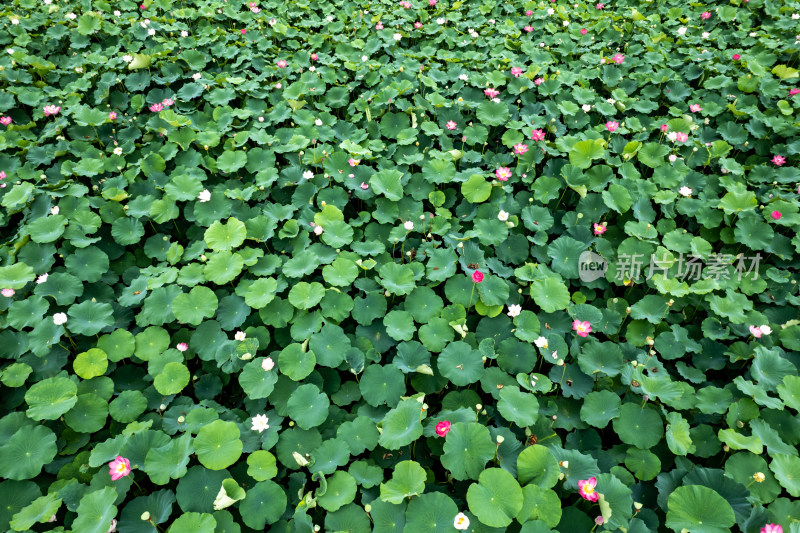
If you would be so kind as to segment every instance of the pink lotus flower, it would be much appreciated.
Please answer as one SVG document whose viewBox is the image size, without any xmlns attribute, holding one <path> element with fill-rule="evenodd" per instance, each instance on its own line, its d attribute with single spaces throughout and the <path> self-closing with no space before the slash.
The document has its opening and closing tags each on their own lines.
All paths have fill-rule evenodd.
<svg viewBox="0 0 800 533">
<path fill-rule="evenodd" d="M 544 82 L 544 79 L 540 77 L 534 80 L 534 84 L 537 86 Z"/>
<path fill-rule="evenodd" d="M 428 0 L 428 5 L 431 6 L 435 6 L 437 4 L 437 0 Z"/>
<path fill-rule="evenodd" d="M 284 60 L 278 60 L 276 63 L 277 67 L 280 68 L 284 68 L 287 66 L 287 62 Z"/>
<path fill-rule="evenodd" d="M 580 31 L 581 35 L 586 35 L 588 32 L 589 31 L 585 28 L 582 28 Z"/>
<path fill-rule="evenodd" d="M 738 61 L 741 57 L 740 54 L 734 54 L 732 57 L 732 58 L 734 61 Z"/>
<path fill-rule="evenodd" d="M 507 181 L 512 175 L 510 168 L 506 167 L 499 167 L 496 171 L 496 176 L 498 180 L 503 181 Z"/>
<path fill-rule="evenodd" d="M 597 516 L 594 521 L 596 525 L 601 525 L 603 524 L 605 520 L 603 517 L 604 516 Z"/>
<path fill-rule="evenodd" d="M 604 8 L 604 4 L 602 3 L 598 3 L 597 5 L 596 3 L 596 8 L 598 9 L 602 9 Z"/>
<path fill-rule="evenodd" d="M 782 216 L 782 215 L 779 211 L 775 210 L 771 212 L 771 218 L 775 220 L 779 220 Z"/>
<path fill-rule="evenodd" d="M 749 327 L 750 334 L 751 333 L 754 338 L 761 338 L 762 334 L 761 328 L 757 326 L 751 325 Z"/>
<path fill-rule="evenodd" d="M 473 282 L 477 283 L 481 283 L 483 281 L 484 277 L 484 276 L 480 271 L 476 270 L 472 275 L 472 278 Z"/>
<path fill-rule="evenodd" d="M 598 494 L 595 490 L 597 483 L 596 477 L 592 477 L 587 480 L 578 480 L 579 494 L 585 499 L 592 502 L 596 502 L 599 498 Z"/>
<path fill-rule="evenodd" d="M 421 22 L 418 21 L 414 23 L 414 28 L 418 29 L 422 27 L 423 26 Z"/>
<path fill-rule="evenodd" d="M 112 119 L 112 121 L 117 119 L 117 113 L 115 112 L 110 112 L 108 116 L 111 121 Z"/>
<path fill-rule="evenodd" d="M 521 143 L 519 144 L 514 145 L 514 151 L 516 155 L 522 155 L 528 151 L 528 146 L 524 144 Z"/>
<path fill-rule="evenodd" d="M 361 160 L 359 159 L 350 158 L 348 161 L 349 165 L 352 167 L 359 165 Z"/>
<path fill-rule="evenodd" d="M 668 159 L 669 159 L 670 162 L 675 162 L 677 159 L 677 155 L 675 154 L 670 154 Z"/>
<path fill-rule="evenodd" d="M 529 33 L 533 31 L 533 30 L 532 26 L 528 25 L 523 28 L 524 30 L 525 31 Z"/>
<path fill-rule="evenodd" d="M 770 523 L 771 524 L 767 524 L 761 528 L 760 533 L 783 533 L 783 529 L 781 525 L 774 524 Z"/>
<path fill-rule="evenodd" d="M 13 296 L 14 296 L 15 292 L 13 289 L 9 288 L 5 288 L 0 291 L 0 294 L 5 297 L 9 298 Z"/>
<path fill-rule="evenodd" d="M 608 131 L 613 133 L 615 131 L 619 128 L 619 123 L 615 121 L 608 121 L 605 125 Z"/>
<path fill-rule="evenodd" d="M 577 335 L 581 337 L 587 337 L 592 331 L 590 322 L 586 321 L 582 322 L 578 320 L 574 320 L 573 324 L 572 329 L 577 332 Z"/>
<path fill-rule="evenodd" d="M 525 13 L 526 16 L 531 16 L 533 15 L 533 11 L 531 10 L 527 10 Z"/>
<path fill-rule="evenodd" d="M 111 479 L 115 481 L 121 478 L 129 475 L 131 471 L 130 464 L 129 460 L 121 456 L 117 456 L 114 460 L 109 463 L 109 474 L 111 475 Z"/>
<path fill-rule="evenodd" d="M 365 190 L 368 189 L 369 186 L 365 183 L 363 181 L 360 185 L 361 188 Z"/>
<path fill-rule="evenodd" d="M 771 160 L 775 165 L 779 166 L 783 165 L 786 161 L 784 157 L 779 155 L 775 155 Z"/>
<path fill-rule="evenodd" d="M 241 29 L 240 32 L 240 34 L 244 35 L 245 33 L 246 35 L 247 30 L 245 29 Z"/>
<path fill-rule="evenodd" d="M 522 73 L 523 71 L 524 70 L 518 67 L 512 67 L 510 70 L 512 75 L 516 78 L 518 78 Z"/>
<path fill-rule="evenodd" d="M 55 115 L 59 113 L 62 107 L 53 105 L 46 105 L 48 106 L 44 106 L 43 111 L 45 116 Z"/>
<path fill-rule="evenodd" d="M 665 133 L 668 132 L 669 128 L 670 127 L 666 124 L 662 124 L 660 127 L 660 131 Z"/>
<path fill-rule="evenodd" d="M 310 56 L 310 58 L 312 61 L 316 61 L 318 58 L 318 54 L 314 53 L 313 52 Z"/>
<path fill-rule="evenodd" d="M 690 111 L 693 112 L 698 112 L 702 110 L 702 107 L 698 104 L 694 104 L 690 105 Z"/>
<path fill-rule="evenodd" d="M 702 13 L 701 16 L 702 19 L 707 19 L 711 17 L 711 13 L 707 11 L 706 11 Z"/>
<path fill-rule="evenodd" d="M 266 357 L 262 362 L 261 366 L 264 371 L 269 371 L 273 369 L 275 365 L 274 361 L 271 357 Z"/>
<path fill-rule="evenodd" d="M 8 116 L 3 116 L 5 117 L 0 117 L 0 124 L 7 126 L 11 124 L 12 122 L 12 118 Z"/>
<path fill-rule="evenodd" d="M 384 29 L 384 28 L 383 24 L 379 21 L 376 25 L 376 29 L 379 30 Z"/>
<path fill-rule="evenodd" d="M 174 104 L 174 102 L 172 99 L 166 98 L 168 99 L 165 99 L 161 102 L 164 107 L 167 108 Z"/>
<path fill-rule="evenodd" d="M 449 130 L 455 130 L 457 127 L 457 123 L 451 120 L 446 123 L 446 128 Z"/>
<path fill-rule="evenodd" d="M 543 129 L 534 129 L 532 132 L 531 136 L 532 140 L 537 141 L 542 141 L 544 140 L 546 135 Z"/>
<path fill-rule="evenodd" d="M 617 64 L 619 64 L 623 63 L 624 59 L 624 55 L 618 53 L 613 56 L 612 56 L 611 60 Z"/>
<path fill-rule="evenodd" d="M 149 110 L 152 112 L 159 112 L 164 109 L 163 105 L 160 103 L 156 103 L 149 106 Z"/>
<path fill-rule="evenodd" d="M 177 344 L 176 348 L 181 352 L 184 352 L 188 350 L 188 344 L 184 342 L 180 342 L 182 343 Z"/>
<path fill-rule="evenodd" d="M 594 223 L 593 227 L 595 236 L 596 235 L 601 235 L 606 232 L 607 228 L 607 224 L 605 223 L 599 224 L 601 223 Z"/>
<path fill-rule="evenodd" d="M 6 177 L 6 173 L 4 171 L 0 171 L 0 180 L 5 179 Z"/>
<path fill-rule="evenodd" d="M 684 142 L 688 141 L 688 135 L 687 133 L 677 132 L 676 135 L 676 141 L 680 142 Z"/>
<path fill-rule="evenodd" d="M 792 88 L 789 92 L 789 97 L 794 96 L 800 93 L 800 89 L 796 88 Z M 8 118 L 10 121 L 10 117 L 5 117 Z M 2 122 L 2 119 L 0 119 L 0 122 Z"/>
<path fill-rule="evenodd" d="M 491 88 L 488 88 L 484 90 L 484 94 L 491 99 L 499 95 L 499 91 L 495 89 Z"/>
<path fill-rule="evenodd" d="M 451 426 L 451 422 L 447 421 L 442 421 L 437 423 L 435 427 L 436 434 L 441 437 L 445 437 L 450 430 Z"/>
<path fill-rule="evenodd" d="M 322 226 L 321 226 L 318 225 L 314 227 L 314 231 L 313 229 L 314 234 L 318 236 L 322 234 L 324 230 L 323 230 Z"/>
</svg>

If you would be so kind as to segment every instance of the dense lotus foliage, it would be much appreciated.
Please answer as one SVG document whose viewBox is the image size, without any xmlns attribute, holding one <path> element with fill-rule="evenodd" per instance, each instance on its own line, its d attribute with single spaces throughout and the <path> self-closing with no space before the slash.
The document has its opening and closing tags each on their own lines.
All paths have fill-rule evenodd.
<svg viewBox="0 0 800 533">
<path fill-rule="evenodd" d="M 797 0 L 528 2 L 426 0 L 354 2 L 336 1 L 9 0 L 0 7 L 0 519 L 0 531 L 99 533 L 381 532 L 583 532 L 800 533 L 800 294 L 800 170 L 799 86 L 800 4 Z"/>
</svg>

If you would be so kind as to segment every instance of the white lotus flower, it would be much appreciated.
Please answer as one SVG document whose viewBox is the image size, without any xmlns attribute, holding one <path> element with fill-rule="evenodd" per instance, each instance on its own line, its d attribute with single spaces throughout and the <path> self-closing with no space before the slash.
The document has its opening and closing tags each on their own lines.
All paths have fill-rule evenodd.
<svg viewBox="0 0 800 533">
<path fill-rule="evenodd" d="M 133 61 L 133 57 L 131 55 L 127 55 L 127 54 L 122 56 L 122 60 L 127 63 L 129 63 Z"/>
<path fill-rule="evenodd" d="M 209 189 L 205 189 L 199 193 L 197 197 L 198 200 L 202 203 L 208 202 L 211 198 L 211 193 L 207 190 Z"/>
<path fill-rule="evenodd" d="M 546 338 L 542 336 L 541 336 L 534 340 L 534 344 L 539 348 L 545 348 L 545 350 L 548 346 L 548 342 Z"/>
<path fill-rule="evenodd" d="M 767 335 L 771 334 L 772 332 L 771 328 L 770 327 L 766 325 L 765 325 L 760 326 L 760 327 L 762 334 Z"/>
<path fill-rule="evenodd" d="M 393 39 L 396 41 L 400 41 L 402 39 L 402 35 L 399 33 L 394 33 L 393 35 Z"/>
<path fill-rule="evenodd" d="M 591 105 L 587 104 L 582 105 L 582 107 L 583 111 L 588 113 L 591 109 Z"/>
<path fill-rule="evenodd" d="M 307 180 L 313 179 L 314 175 L 313 171 L 309 170 L 308 170 L 303 173 L 303 178 Z"/>
<path fill-rule="evenodd" d="M 113 151 L 114 155 L 121 156 L 123 152 L 122 148 L 120 147 L 116 147 Z"/>
<path fill-rule="evenodd" d="M 65 313 L 61 312 L 59 313 L 55 313 L 53 316 L 53 321 L 55 325 L 62 325 L 66 323 L 67 321 L 67 316 Z"/>
<path fill-rule="evenodd" d="M 436 22 L 438 23 L 436 24 L 442 25 L 446 23 L 446 19 L 443 17 L 439 17 L 441 18 L 437 18 Z"/>
<path fill-rule="evenodd" d="M 468 517 L 462 512 L 459 512 L 456 516 L 454 520 L 454 525 L 455 529 L 460 530 L 468 530 L 470 522 Z"/>
<path fill-rule="evenodd" d="M 237 331 L 234 336 L 235 340 L 239 341 L 243 341 L 246 339 L 246 335 L 245 332 L 241 331 Z"/>
<path fill-rule="evenodd" d="M 683 36 L 686 32 L 688 28 L 684 27 L 680 27 L 677 31 L 678 35 L 679 35 Z"/>
<path fill-rule="evenodd" d="M 189 32 L 185 30 L 184 30 L 180 32 L 181 37 L 187 37 L 189 36 Z"/>
<path fill-rule="evenodd" d="M 520 305 L 509 305 L 507 315 L 510 317 L 516 317 L 520 314 L 522 309 Z"/>
<path fill-rule="evenodd" d="M 404 223 L 404 228 L 408 231 L 410 231 L 414 229 L 414 225 L 413 221 L 408 221 Z"/>
<path fill-rule="evenodd" d="M 667 134 L 667 138 L 672 142 L 675 142 L 677 139 L 677 132 L 672 131 Z"/>
<path fill-rule="evenodd" d="M 684 186 L 679 189 L 679 193 L 683 196 L 686 197 L 690 197 L 692 194 L 693 190 L 686 186 Z"/>
<path fill-rule="evenodd" d="M 468 81 L 468 75 L 466 74 L 463 74 L 459 75 L 459 77 L 460 80 L 465 82 Z"/>
<path fill-rule="evenodd" d="M 552 8 L 549 8 L 547 11 L 548 15 L 553 15 L 555 12 L 556 11 Z"/>
<path fill-rule="evenodd" d="M 269 420 L 267 416 L 263 414 L 254 416 L 252 419 L 252 425 L 251 429 L 260 433 L 269 428 L 268 421 Z"/>
<path fill-rule="evenodd" d="M 60 211 L 59 207 L 57 206 L 53 206 L 50 211 L 52 215 L 58 215 Z"/>
<path fill-rule="evenodd" d="M 319 118 L 315 120 L 315 125 L 317 126 L 321 126 L 323 125 L 323 121 Z"/>
<path fill-rule="evenodd" d="M 498 215 L 498 219 L 501 221 L 507 221 L 509 217 L 509 213 L 504 211 L 505 210 L 500 210 L 499 214 Z"/>
</svg>

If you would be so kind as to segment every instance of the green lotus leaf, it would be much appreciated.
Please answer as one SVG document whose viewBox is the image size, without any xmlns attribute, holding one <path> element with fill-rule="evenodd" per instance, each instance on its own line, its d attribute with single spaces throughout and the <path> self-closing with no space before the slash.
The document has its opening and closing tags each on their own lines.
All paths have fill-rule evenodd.
<svg viewBox="0 0 800 533">
<path fill-rule="evenodd" d="M 112 520 L 117 514 L 117 508 L 114 504 L 117 497 L 117 491 L 112 487 L 107 486 L 102 489 L 90 492 L 82 497 L 77 508 L 77 517 L 71 526 L 75 530 L 84 531 L 88 533 L 103 533 L 107 532 Z"/>
<path fill-rule="evenodd" d="M 52 493 L 47 495 L 39 497 L 14 515 L 10 522 L 11 528 L 15 531 L 28 531 L 35 523 L 44 523 L 48 521 L 50 517 L 55 515 L 58 510 L 61 506 L 62 500 L 56 496 L 57 495 Z"/>
<path fill-rule="evenodd" d="M 216 295 L 207 287 L 198 286 L 193 288 L 187 293 L 182 293 L 176 296 L 172 302 L 172 311 L 179 322 L 187 323 L 193 325 L 199 325 L 204 319 L 213 316 L 218 306 L 219 302 Z"/>
<path fill-rule="evenodd" d="M 220 420 L 215 420 L 201 428 L 194 439 L 193 445 L 198 459 L 202 465 L 211 470 L 222 470 L 234 464 L 242 454 L 243 444 L 239 438 L 240 434 L 239 428 L 233 423 Z"/>
<path fill-rule="evenodd" d="M 211 514 L 203 513 L 187 512 L 178 517 L 170 526 L 167 530 L 167 533 L 181 533 L 191 531 L 199 533 L 214 533 L 217 525 L 217 521 Z"/>
<path fill-rule="evenodd" d="M 25 394 L 25 400 L 30 408 L 26 412 L 28 417 L 34 420 L 55 420 L 71 409 L 77 401 L 77 385 L 67 378 L 61 377 L 53 377 L 35 383 Z"/>
<path fill-rule="evenodd" d="M 445 438 L 443 449 L 444 453 L 441 459 L 442 465 L 450 471 L 454 478 L 459 480 L 476 479 L 483 470 L 487 462 L 495 456 L 496 446 L 487 428 L 481 424 L 475 423 L 465 423 L 459 422 L 452 425 Z"/>
<path fill-rule="evenodd" d="M 306 384 L 298 387 L 291 394 L 286 405 L 289 415 L 297 424 L 301 429 L 309 429 L 320 425 L 327 419 L 330 402 L 328 396 L 324 394 L 313 384 Z"/>
<path fill-rule="evenodd" d="M 689 485 L 676 488 L 669 496 L 667 507 L 667 526 L 677 532 L 686 529 L 700 533 L 724 533 L 735 523 L 735 516 L 729 503 L 712 489 L 698 485 Z"/>
<path fill-rule="evenodd" d="M 268 524 L 272 524 L 278 521 L 285 510 L 287 505 L 287 498 L 285 493 L 278 484 L 268 480 L 255 483 L 247 492 L 246 496 L 239 505 L 239 510 L 246 525 L 252 529 L 261 530 Z"/>
<path fill-rule="evenodd" d="M 471 484 L 467 492 L 467 501 L 471 512 L 477 516 L 480 522 L 490 527 L 507 527 L 522 509 L 524 498 L 522 489 L 512 475 L 500 468 L 490 468 L 483 471 L 480 475 L 477 483 Z"/>
<path fill-rule="evenodd" d="M 22 480 L 34 478 L 41 472 L 43 466 L 51 462 L 57 453 L 56 436 L 51 430 L 44 426 L 34 426 L 24 425 L 9 435 L 6 441 L 0 447 L 0 475 L 5 478 L 15 480 Z"/>
<path fill-rule="evenodd" d="M 524 449 L 517 458 L 517 473 L 519 481 L 523 485 L 534 484 L 542 488 L 548 489 L 553 487 L 557 482 L 561 473 L 558 462 L 551 452 L 543 446 L 535 444 Z"/>
<path fill-rule="evenodd" d="M 381 431 L 378 444 L 389 450 L 396 450 L 408 445 L 422 435 L 423 429 L 421 421 L 425 417 L 421 403 L 414 399 L 407 399 L 402 401 L 385 415 L 381 423 Z"/>
<path fill-rule="evenodd" d="M 240 246 L 244 242 L 247 232 L 246 227 L 244 223 L 235 218 L 231 217 L 224 223 L 216 221 L 205 231 L 204 238 L 207 245 L 214 251 L 222 251 L 231 250 Z"/>
<path fill-rule="evenodd" d="M 104 374 L 108 366 L 108 359 L 106 353 L 102 350 L 95 348 L 78 354 L 73 363 L 73 367 L 77 375 L 83 379 L 90 379 Z"/>
<path fill-rule="evenodd" d="M 620 409 L 620 416 L 613 419 L 612 423 L 614 430 L 619 436 L 622 441 L 642 449 L 648 449 L 656 445 L 664 435 L 664 426 L 660 415 L 654 410 L 648 407 L 643 407 L 633 403 L 623 403 Z"/>
</svg>

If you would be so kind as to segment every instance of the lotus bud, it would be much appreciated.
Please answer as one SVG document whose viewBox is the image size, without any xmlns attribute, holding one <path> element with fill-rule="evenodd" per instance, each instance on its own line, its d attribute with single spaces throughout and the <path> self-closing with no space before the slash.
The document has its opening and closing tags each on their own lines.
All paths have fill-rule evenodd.
<svg viewBox="0 0 800 533">
<path fill-rule="evenodd" d="M 485 363 L 486 363 L 487 359 L 487 357 L 485 356 L 482 357 L 482 362 Z"/>
<path fill-rule="evenodd" d="M 165 410 L 167 407 L 164 403 L 160 404 L 159 409 L 161 411 Z"/>
<path fill-rule="evenodd" d="M 741 428 L 740 429 L 744 428 L 744 423 L 741 421 L 737 421 L 737 427 Z"/>
<path fill-rule="evenodd" d="M 756 482 L 761 483 L 765 481 L 765 475 L 761 472 L 756 472 L 753 476 L 753 478 Z"/>
<path fill-rule="evenodd" d="M 636 510 L 641 510 L 642 506 L 643 506 L 642 503 L 637 502 L 633 502 L 635 503 L 633 504 Z"/>
<path fill-rule="evenodd" d="M 562 461 L 561 464 L 562 467 L 565 468 L 569 468 L 569 462 L 567 461 Z"/>
<path fill-rule="evenodd" d="M 479 411 L 483 408 L 482 404 L 476 404 L 476 406 L 475 406 L 477 411 Z"/>
<path fill-rule="evenodd" d="M 364 507 L 366 513 L 370 513 L 372 509 L 371 505 L 370 504 L 366 504 Z"/>
<path fill-rule="evenodd" d="M 504 442 L 504 438 L 502 435 L 498 435 L 496 438 L 496 441 L 498 445 L 503 443 Z"/>
<path fill-rule="evenodd" d="M 557 419 L 557 415 L 553 415 L 552 418 L 553 421 L 556 421 Z"/>
<path fill-rule="evenodd" d="M 559 477 L 558 475 L 559 480 L 564 480 L 565 478 L 565 474 L 563 473 L 559 473 Z"/>
<path fill-rule="evenodd" d="M 142 513 L 140 518 L 144 521 L 149 521 L 151 517 L 150 513 L 147 511 L 146 511 Z"/>
<path fill-rule="evenodd" d="M 185 418 L 184 416 L 180 416 L 177 418 L 177 422 L 180 424 L 181 424 L 185 422 Z"/>
</svg>

